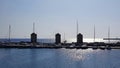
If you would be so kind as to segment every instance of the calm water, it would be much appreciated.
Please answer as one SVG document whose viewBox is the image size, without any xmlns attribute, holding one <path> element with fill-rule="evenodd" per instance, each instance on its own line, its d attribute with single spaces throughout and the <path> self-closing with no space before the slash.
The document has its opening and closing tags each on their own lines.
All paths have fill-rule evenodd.
<svg viewBox="0 0 120 68">
<path fill-rule="evenodd" d="M 120 50 L 95 50 L 89 49 L 85 50 L 77 49 L 0 49 L 0 67 L 3 68 L 120 68 Z"/>
</svg>

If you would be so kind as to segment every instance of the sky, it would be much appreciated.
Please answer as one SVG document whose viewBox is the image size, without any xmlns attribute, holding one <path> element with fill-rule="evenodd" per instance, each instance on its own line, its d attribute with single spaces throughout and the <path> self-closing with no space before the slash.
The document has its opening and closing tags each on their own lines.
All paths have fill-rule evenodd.
<svg viewBox="0 0 120 68">
<path fill-rule="evenodd" d="M 107 37 L 108 33 L 108 28 L 110 25 L 110 37 L 120 37 L 120 30 L 119 32 L 120 26 L 120 0 L 0 0 L 0 38 L 8 38 L 8 26 L 11 25 L 11 38 L 30 38 L 30 35 L 33 31 L 33 21 L 35 24 L 35 31 L 37 34 L 39 39 L 40 38 L 54 38 L 54 37 L 56 33 L 60 33 L 62 35 L 62 39 L 65 33 L 65 39 L 75 38 L 76 36 L 76 22 L 78 19 L 79 27 L 79 33 L 82 33 L 84 38 L 93 38 L 94 29 L 94 25 L 95 25 L 96 31 L 96 38 L 102 38 Z"/>
</svg>

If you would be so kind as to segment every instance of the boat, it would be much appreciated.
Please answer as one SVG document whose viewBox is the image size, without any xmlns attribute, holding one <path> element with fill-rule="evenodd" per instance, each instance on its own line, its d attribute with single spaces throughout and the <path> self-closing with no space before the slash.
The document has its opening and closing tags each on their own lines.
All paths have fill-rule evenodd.
<svg viewBox="0 0 120 68">
<path fill-rule="evenodd" d="M 111 48 L 108 44 L 106 47 L 107 50 L 111 50 Z"/>
</svg>

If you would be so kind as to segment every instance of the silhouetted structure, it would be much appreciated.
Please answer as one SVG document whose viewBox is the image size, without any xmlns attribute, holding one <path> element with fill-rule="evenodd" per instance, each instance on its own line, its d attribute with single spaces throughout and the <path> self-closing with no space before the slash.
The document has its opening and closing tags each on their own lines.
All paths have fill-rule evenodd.
<svg viewBox="0 0 120 68">
<path fill-rule="evenodd" d="M 37 34 L 35 32 L 35 23 L 33 23 L 33 33 L 31 35 L 31 43 L 37 43 Z"/>
<path fill-rule="evenodd" d="M 78 35 L 77 33 L 77 44 L 82 44 L 83 42 L 83 36 L 80 32 Z"/>
<path fill-rule="evenodd" d="M 57 44 L 61 43 L 61 36 L 58 32 L 55 36 L 55 44 Z"/>
<path fill-rule="evenodd" d="M 33 33 L 31 35 L 31 43 L 37 43 L 37 34 Z"/>
</svg>

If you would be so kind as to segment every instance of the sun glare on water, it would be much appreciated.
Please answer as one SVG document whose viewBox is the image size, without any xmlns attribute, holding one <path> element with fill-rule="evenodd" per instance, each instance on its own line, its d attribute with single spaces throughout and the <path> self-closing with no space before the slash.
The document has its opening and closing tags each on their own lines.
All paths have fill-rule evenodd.
<svg viewBox="0 0 120 68">
<path fill-rule="evenodd" d="M 69 50 L 64 49 L 62 50 L 61 50 L 65 56 L 66 54 L 68 58 L 74 61 L 78 61 L 82 60 L 89 59 L 89 55 L 90 56 L 96 52 L 100 51 L 99 50 L 95 51 L 91 49 L 83 50 L 79 49 L 75 49 Z"/>
</svg>

